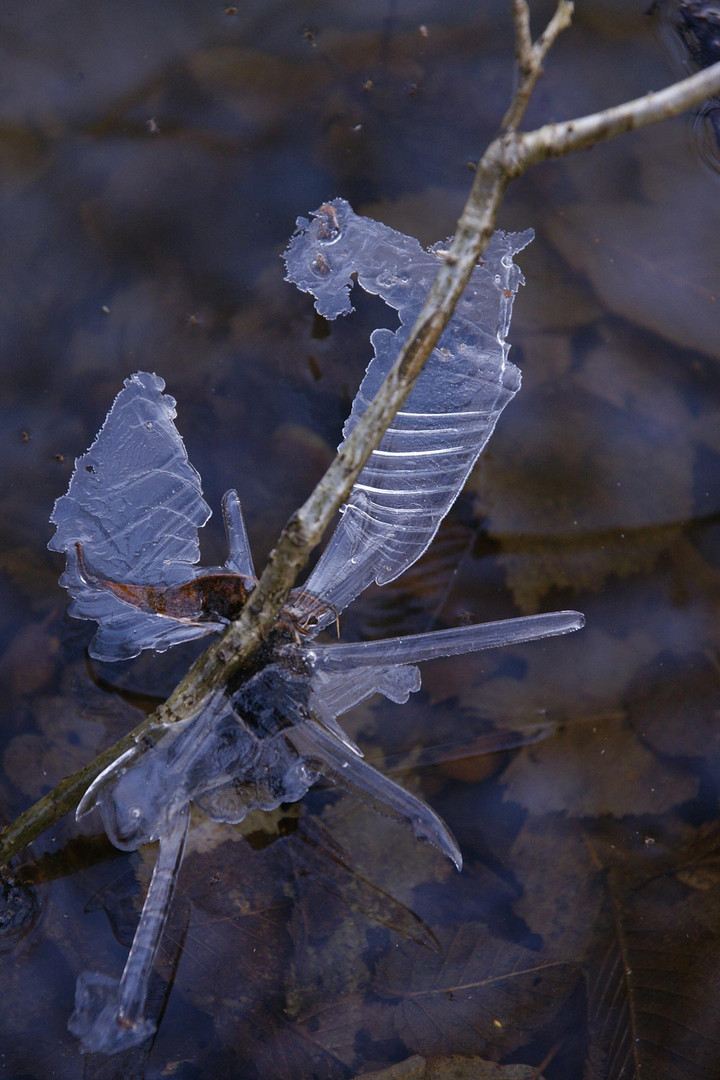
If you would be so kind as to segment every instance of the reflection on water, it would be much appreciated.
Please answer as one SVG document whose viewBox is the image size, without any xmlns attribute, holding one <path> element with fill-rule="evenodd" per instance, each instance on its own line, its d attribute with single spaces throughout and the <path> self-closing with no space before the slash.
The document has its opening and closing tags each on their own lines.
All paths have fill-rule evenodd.
<svg viewBox="0 0 720 1080">
<path fill-rule="evenodd" d="M 12 950 L 20 940 L 32 930 L 39 913 L 39 899 L 35 890 L 23 883 L 16 881 L 11 874 L 0 880 L 0 953 Z"/>
<path fill-rule="evenodd" d="M 524 384 L 425 563 L 383 590 L 370 590 L 343 617 L 343 638 L 380 637 L 564 606 L 587 611 L 588 629 L 571 639 L 427 665 L 423 693 L 402 708 L 370 702 L 348 717 L 348 728 L 381 768 L 384 757 L 453 827 L 467 861 L 462 876 L 392 823 L 329 790 L 236 828 L 195 822 L 153 994 L 164 1015 L 154 1043 L 123 1064 L 81 1057 L 66 1024 L 80 970 L 120 971 L 155 855 L 119 856 L 104 842 L 80 842 L 100 826 L 64 821 L 39 840 L 17 880 L 38 891 L 43 915 L 1 960 L 0 1077 L 77 1075 L 351 1077 L 410 1057 L 458 1054 L 541 1065 L 548 1080 L 577 1078 L 589 1057 L 600 1076 L 709 1077 L 719 1066 L 709 1037 L 717 1022 L 717 793 L 719 413 L 717 187 L 688 152 L 688 125 L 683 119 L 538 169 L 510 189 L 499 225 L 538 233 L 522 264 L 529 284 L 517 303 L 512 337 Z M 90 628 L 67 619 L 47 517 L 124 377 L 141 368 L 171 379 L 182 432 L 213 507 L 229 486 L 240 490 L 257 565 L 327 462 L 370 354 L 367 336 L 384 318 L 377 304 L 353 297 L 359 311 L 341 326 L 318 324 L 306 300 L 283 282 L 279 256 L 297 215 L 339 193 L 360 211 L 427 242 L 451 231 L 472 177 L 466 167 L 496 130 L 511 79 L 512 44 L 505 3 L 331 4 L 164 5 L 102 2 L 3 11 L 0 119 L 0 354 L 4 366 L 0 605 L 3 701 L 0 814 L 9 819 L 134 723 L 160 683 L 184 672 L 183 659 L 121 673 L 87 664 Z M 527 124 L 608 105 L 668 82 L 666 61 L 649 20 L 610 0 L 580 14 L 548 64 Z M 477 756 L 487 734 L 537 729 L 551 723 L 556 734 L 513 752 Z M 222 522 L 211 520 L 203 562 L 224 559 Z"/>
<path fill-rule="evenodd" d="M 659 13 L 661 29 L 670 53 L 675 61 L 677 68 L 691 73 L 710 66 L 720 60 L 720 11 L 715 4 L 706 0 L 655 0 L 651 10 Z M 697 110 L 694 126 L 699 151 L 704 161 L 717 172 L 720 168 L 720 99 L 712 98 Z"/>
</svg>

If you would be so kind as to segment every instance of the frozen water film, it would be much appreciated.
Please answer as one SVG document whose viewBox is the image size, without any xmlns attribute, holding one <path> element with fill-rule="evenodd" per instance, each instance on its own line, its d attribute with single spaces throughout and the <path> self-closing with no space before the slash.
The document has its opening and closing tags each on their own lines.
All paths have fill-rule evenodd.
<svg viewBox="0 0 720 1080">
<path fill-rule="evenodd" d="M 51 518 L 57 530 L 48 547 L 66 553 L 66 569 L 59 581 L 72 595 L 71 616 L 98 621 L 99 628 L 88 651 L 99 660 L 127 659 L 150 647 L 160 652 L 180 642 L 220 630 L 237 613 L 252 585 L 252 563 L 237 495 L 233 490 L 225 494 L 223 509 L 230 552 L 225 568 L 202 569 L 195 566 L 199 559 L 198 532 L 212 513 L 202 495 L 200 477 L 188 460 L 184 444 L 175 424 L 175 400 L 163 393 L 165 382 L 156 375 L 140 372 L 126 380 L 91 448 L 76 463 L 67 494 L 57 500 Z"/>
<path fill-rule="evenodd" d="M 318 621 L 323 627 L 371 583 L 385 584 L 398 576 L 423 554 L 464 484 L 504 408 L 520 387 L 520 372 L 507 358 L 509 347 L 506 342 L 514 297 L 524 278 L 512 258 L 533 239 L 532 229 L 521 233 L 495 233 L 450 322 L 406 402 L 361 473 L 342 512 L 342 518 L 304 589 L 330 606 Z M 342 198 L 323 204 L 310 220 L 298 218 L 297 231 L 285 254 L 288 280 L 316 297 L 315 309 L 329 319 L 352 311 L 349 295 L 355 273 L 359 284 L 397 310 L 402 324 L 399 331 L 377 330 L 370 336 L 375 351 L 343 431 L 346 438 L 378 391 L 405 340 L 440 267 L 442 244 L 427 251 L 416 241 L 376 221 L 356 215 Z"/>
<path fill-rule="evenodd" d="M 462 857 L 450 830 L 431 808 L 368 764 L 337 719 L 376 692 L 399 704 L 420 688 L 419 662 L 572 632 L 584 624 L 578 612 L 557 612 L 374 642 L 319 644 L 310 640 L 371 582 L 391 582 L 425 551 L 491 434 L 500 412 L 520 387 L 520 372 L 508 361 L 506 340 L 514 296 L 523 278 L 512 257 L 533 238 L 530 232 L 495 234 L 453 318 L 406 403 L 359 476 L 329 544 L 303 589 L 295 591 L 272 639 L 241 683 L 214 692 L 187 718 L 156 733 L 155 745 L 126 751 L 94 781 L 78 807 L 78 816 L 97 808 L 111 842 L 125 851 L 159 839 L 159 854 L 133 945 L 120 981 L 88 971 L 79 977 L 71 1028 L 86 1050 L 113 1053 L 144 1041 L 155 1029 L 145 1010 L 148 983 L 182 858 L 191 802 L 215 821 L 239 824 L 249 812 L 299 800 L 319 778 L 340 786 L 435 846 L 460 869 Z M 229 490 L 222 500 L 229 555 L 223 567 L 199 568 L 198 532 L 211 514 L 175 424 L 175 404 L 158 376 L 140 372 L 127 379 L 92 447 L 77 461 L 67 494 L 54 504 L 52 549 L 66 553 L 66 568 L 60 580 L 72 596 L 71 614 L 99 623 L 89 652 L 98 659 L 117 660 L 221 630 L 237 615 L 255 584 L 253 564 L 237 493 Z M 378 330 L 371 336 L 375 351 L 343 432 L 347 436 L 381 386 L 437 273 L 443 249 L 424 250 L 416 241 L 372 220 L 356 216 L 346 201 L 336 199 L 299 224 L 285 256 L 290 280 L 315 296 L 317 311 L 329 318 L 349 312 L 352 279 L 399 311 L 399 331 Z"/>
</svg>

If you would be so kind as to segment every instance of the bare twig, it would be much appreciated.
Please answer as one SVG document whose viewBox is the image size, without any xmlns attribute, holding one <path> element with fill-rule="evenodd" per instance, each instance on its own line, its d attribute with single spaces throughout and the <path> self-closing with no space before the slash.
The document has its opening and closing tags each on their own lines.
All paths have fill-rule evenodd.
<svg viewBox="0 0 720 1080">
<path fill-rule="evenodd" d="M 518 71 L 518 84 L 509 108 L 501 124 L 501 131 L 512 131 L 516 130 L 524 114 L 536 84 L 543 71 L 543 61 L 559 34 L 570 25 L 574 8 L 572 0 L 559 0 L 555 13 L 537 42 L 532 43 L 529 6 L 526 0 L 511 0 L 512 13 L 515 32 L 515 52 Z"/>
<path fill-rule="evenodd" d="M 515 33 L 516 59 L 519 71 L 524 74 L 529 71 L 531 66 L 533 46 L 530 23 L 530 12 L 527 0 L 511 0 L 511 11 Z"/>
<path fill-rule="evenodd" d="M 478 260 L 494 231 L 497 212 L 508 183 L 536 163 L 681 113 L 720 91 L 720 63 L 670 87 L 600 113 L 522 133 L 514 131 L 541 71 L 542 61 L 553 41 L 569 21 L 572 5 L 562 0 L 541 38 L 533 47 L 533 65 L 518 86 L 499 137 L 489 146 L 478 165 L 472 189 L 447 256 L 407 340 L 376 398 L 369 406 L 309 499 L 289 520 L 241 617 L 198 659 L 166 703 L 129 734 L 80 771 L 71 776 L 8 827 L 0 836 L 0 867 L 77 803 L 87 787 L 110 761 L 133 745 L 152 745 L 165 725 L 191 715 L 213 689 L 223 684 L 243 666 L 271 630 L 298 574 L 393 418 L 411 390 L 425 362 L 445 328 Z M 519 52 L 528 53 L 529 21 L 525 0 L 512 0 Z"/>
<path fill-rule="evenodd" d="M 513 168 L 512 158 L 517 154 L 518 175 L 531 165 L 547 158 L 561 156 L 575 150 L 588 147 L 606 139 L 676 116 L 720 92 L 720 62 L 668 87 L 598 113 L 573 120 L 545 125 L 533 132 L 522 133 L 516 136 L 516 151 L 509 142 L 506 154 L 506 167 Z"/>
</svg>

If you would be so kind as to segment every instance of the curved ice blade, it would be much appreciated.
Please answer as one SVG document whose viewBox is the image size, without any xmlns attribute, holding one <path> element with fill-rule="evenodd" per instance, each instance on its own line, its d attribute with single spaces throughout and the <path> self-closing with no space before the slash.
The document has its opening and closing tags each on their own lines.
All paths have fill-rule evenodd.
<svg viewBox="0 0 720 1080">
<path fill-rule="evenodd" d="M 436 349 L 432 353 L 413 390 L 358 478 L 333 536 L 303 590 L 321 599 L 329 609 L 318 618 L 317 629 L 325 626 L 373 581 L 383 585 L 397 577 L 423 554 L 465 482 L 495 426 L 500 413 L 520 387 L 520 372 L 507 358 L 509 347 L 505 341 L 515 294 L 523 278 L 512 257 L 532 240 L 532 229 L 520 234 L 495 233 Z M 354 271 L 362 288 L 380 296 L 398 312 L 403 325 L 396 333 L 378 329 L 371 337 L 375 352 L 344 428 L 346 438 L 377 392 L 395 360 L 440 266 L 441 250 L 424 251 L 416 241 L 370 219 L 357 216 L 343 199 L 336 199 L 320 207 L 311 222 L 298 218 L 298 230 L 285 254 L 289 280 L 317 297 L 316 309 L 330 319 L 350 311 L 349 292 Z M 295 593 L 294 602 L 302 611 L 303 594 Z"/>
<path fill-rule="evenodd" d="M 256 576 L 248 538 L 239 498 L 237 493 L 234 489 L 230 489 L 224 494 L 222 502 L 222 509 L 229 554 L 224 565 L 224 569 L 251 579 Z"/>
<path fill-rule="evenodd" d="M 378 812 L 410 826 L 415 836 L 430 843 L 451 859 L 458 870 L 462 869 L 462 856 L 456 841 L 440 817 L 426 804 L 396 784 L 339 743 L 318 725 L 310 722 L 299 724 L 288 731 L 287 736 L 301 755 L 329 779 L 362 799 Z"/>
</svg>

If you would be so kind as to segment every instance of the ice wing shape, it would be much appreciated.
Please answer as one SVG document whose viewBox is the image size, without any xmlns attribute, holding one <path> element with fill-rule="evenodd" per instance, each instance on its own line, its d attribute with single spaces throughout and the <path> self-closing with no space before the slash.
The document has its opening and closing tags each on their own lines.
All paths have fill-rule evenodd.
<svg viewBox="0 0 720 1080">
<path fill-rule="evenodd" d="M 77 461 L 67 494 L 56 501 L 51 520 L 58 526 L 50 545 L 53 550 L 67 551 L 79 541 L 92 555 L 93 565 L 107 577 L 139 584 L 171 585 L 187 580 L 189 570 L 199 559 L 198 529 L 208 521 L 210 510 L 202 495 L 200 477 L 190 464 L 182 440 L 175 426 L 175 399 L 163 393 L 164 381 L 156 375 L 140 372 L 125 380 L 124 389 L 118 394 L 99 433 L 89 450 Z"/>
<path fill-rule="evenodd" d="M 100 627 L 89 649 L 92 656 L 106 661 L 133 657 L 147 647 L 162 651 L 178 643 L 222 629 L 222 620 L 178 618 L 133 606 L 121 598 L 119 586 L 150 586 L 159 594 L 215 572 L 196 567 L 199 557 L 198 532 L 212 512 L 202 496 L 200 477 L 188 460 L 183 441 L 174 424 L 175 400 L 163 393 L 164 381 L 156 375 L 140 372 L 126 380 L 92 446 L 76 463 L 67 494 L 57 500 L 51 518 L 57 530 L 48 547 L 66 553 L 66 568 L 59 581 L 72 595 L 71 616 L 96 620 Z M 252 577 L 253 569 L 236 492 L 227 492 L 223 507 L 231 555 L 222 571 Z"/>
<path fill-rule="evenodd" d="M 532 229 L 519 234 L 495 233 L 451 321 L 406 402 L 361 473 L 344 508 L 341 520 L 303 590 L 321 599 L 329 609 L 317 619 L 317 629 L 326 625 L 374 580 L 381 585 L 395 579 L 425 552 L 492 432 L 502 410 L 520 387 L 520 372 L 507 358 L 509 347 L 506 342 L 514 296 L 523 278 L 512 257 L 532 240 Z M 353 272 L 365 291 L 378 295 L 398 311 L 402 325 L 396 333 L 379 329 L 370 336 L 375 351 L 342 434 L 347 437 L 377 392 L 407 336 L 439 268 L 442 251 L 437 247 L 426 252 L 415 240 L 373 220 L 355 215 L 347 201 L 338 198 L 320 207 L 311 220 L 298 219 L 298 229 L 285 254 L 288 280 L 316 297 L 316 310 L 329 319 L 352 310 L 348 296 Z"/>
</svg>

